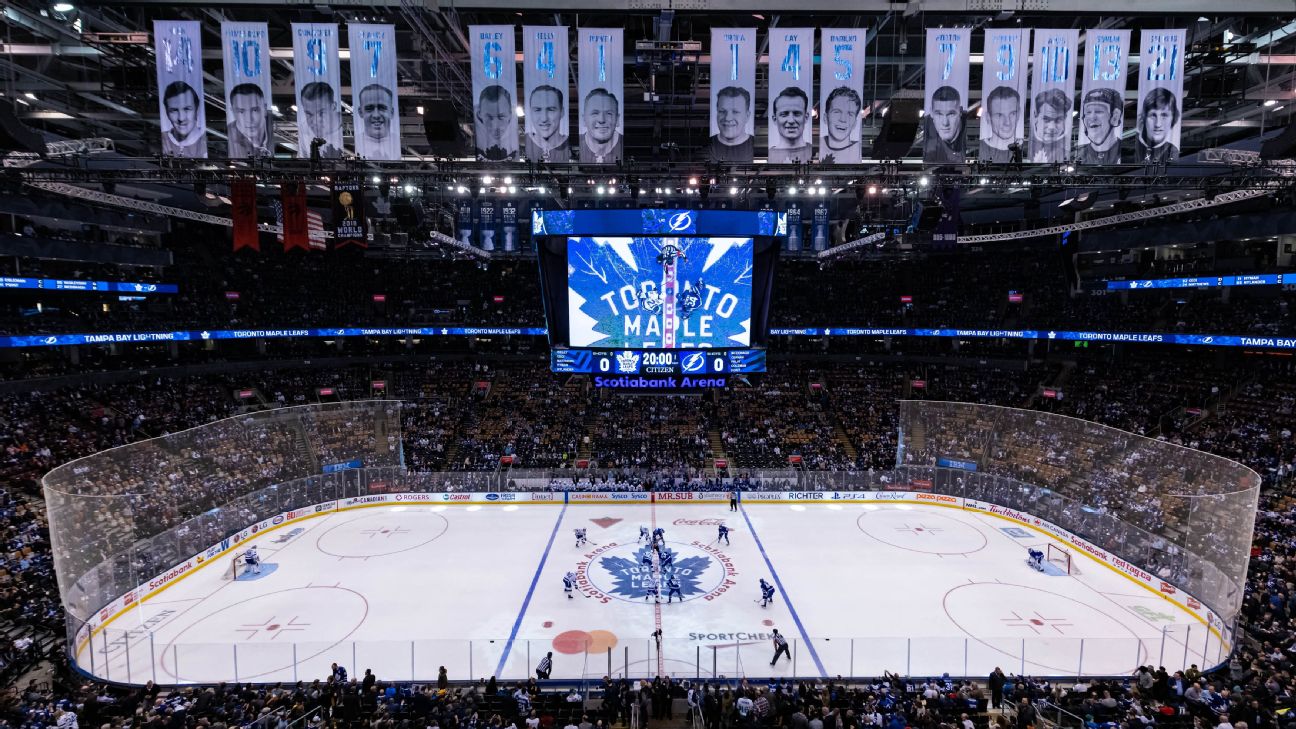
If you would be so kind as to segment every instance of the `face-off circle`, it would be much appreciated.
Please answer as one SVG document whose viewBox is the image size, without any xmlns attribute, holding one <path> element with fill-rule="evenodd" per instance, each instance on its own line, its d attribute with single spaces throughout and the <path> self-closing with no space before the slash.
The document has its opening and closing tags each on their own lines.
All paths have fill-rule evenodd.
<svg viewBox="0 0 1296 729">
<path fill-rule="evenodd" d="M 651 547 L 645 544 L 620 544 L 613 542 L 599 547 L 585 554 L 576 571 L 578 583 L 588 593 L 605 603 L 613 599 L 643 603 L 647 588 L 647 579 L 651 572 Z M 729 556 L 721 551 L 695 540 L 689 543 L 667 541 L 665 549 L 673 557 L 672 564 L 663 568 L 657 578 L 661 598 L 664 602 L 668 595 L 667 580 L 672 575 L 678 580 L 684 600 L 700 599 L 711 600 L 735 586 L 736 571 Z"/>
<path fill-rule="evenodd" d="M 449 529 L 449 523 L 444 516 L 421 507 L 408 507 L 409 511 L 382 510 L 354 517 L 327 529 L 316 540 L 316 548 L 325 554 L 341 558 L 362 559 L 387 556 L 419 548 L 441 537 Z"/>
<path fill-rule="evenodd" d="M 987 539 L 981 531 L 972 525 L 947 515 L 926 510 L 884 509 L 862 513 L 855 522 L 862 533 L 884 544 L 913 552 L 938 555 L 965 555 L 979 551 L 987 546 Z"/>
</svg>

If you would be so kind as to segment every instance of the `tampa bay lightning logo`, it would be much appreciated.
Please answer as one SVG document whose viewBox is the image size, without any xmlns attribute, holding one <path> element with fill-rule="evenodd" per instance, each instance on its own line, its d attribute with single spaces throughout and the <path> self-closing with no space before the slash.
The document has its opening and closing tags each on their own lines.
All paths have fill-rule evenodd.
<svg viewBox="0 0 1296 729">
<path fill-rule="evenodd" d="M 694 352 L 685 355 L 681 361 L 681 370 L 685 373 L 697 373 L 703 371 L 706 363 L 704 354 L 700 352 Z"/>
<path fill-rule="evenodd" d="M 610 595 L 635 600 L 644 598 L 651 569 L 645 562 L 646 557 L 651 564 L 651 548 L 644 544 L 634 553 L 635 561 L 615 555 L 601 557 L 599 564 L 613 580 L 610 588 L 601 588 Z M 685 599 L 707 593 L 709 588 L 704 587 L 704 581 L 712 577 L 708 572 L 714 572 L 712 559 L 704 555 L 683 556 L 668 545 L 665 549 L 673 558 L 671 566 L 664 567 L 658 581 L 661 597 L 665 598 L 668 591 L 666 583 L 672 575 L 678 580 L 682 594 Z"/>
<path fill-rule="evenodd" d="M 688 231 L 692 225 L 692 212 L 684 211 L 673 214 L 668 220 L 668 227 L 671 232 L 681 232 Z"/>
</svg>

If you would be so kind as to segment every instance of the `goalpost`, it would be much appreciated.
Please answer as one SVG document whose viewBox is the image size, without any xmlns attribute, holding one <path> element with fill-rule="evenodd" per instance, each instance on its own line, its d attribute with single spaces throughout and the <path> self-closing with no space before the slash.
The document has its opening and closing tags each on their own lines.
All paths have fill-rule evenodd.
<svg viewBox="0 0 1296 729">
<path fill-rule="evenodd" d="M 244 555 L 247 550 L 239 550 L 234 553 L 230 560 L 228 567 L 223 572 L 222 579 L 226 580 L 236 580 L 242 568 L 247 567 L 244 563 Z"/>
<path fill-rule="evenodd" d="M 1079 574 L 1074 561 L 1072 553 L 1068 550 L 1052 542 L 1046 544 L 1045 556 L 1045 560 L 1055 565 L 1066 574 L 1071 575 Z"/>
</svg>

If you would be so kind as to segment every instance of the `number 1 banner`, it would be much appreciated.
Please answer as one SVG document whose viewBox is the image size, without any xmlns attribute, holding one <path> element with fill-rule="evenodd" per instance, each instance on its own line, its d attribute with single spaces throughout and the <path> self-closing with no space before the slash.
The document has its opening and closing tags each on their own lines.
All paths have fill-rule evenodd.
<svg viewBox="0 0 1296 729">
<path fill-rule="evenodd" d="M 711 108 L 709 160 L 717 162 L 751 163 L 754 156 L 754 133 L 756 28 L 713 28 L 711 38 L 711 79 L 710 98 Z"/>
<path fill-rule="evenodd" d="M 614 163 L 622 161 L 624 150 L 623 28 L 579 28 L 578 33 L 578 76 L 580 149 L 579 161 L 583 163 Z"/>
<path fill-rule="evenodd" d="M 1185 45 L 1185 30 L 1141 30 L 1137 116 L 1136 161 L 1140 163 L 1162 163 L 1178 159 L 1181 139 L 1181 131 Z"/>
</svg>

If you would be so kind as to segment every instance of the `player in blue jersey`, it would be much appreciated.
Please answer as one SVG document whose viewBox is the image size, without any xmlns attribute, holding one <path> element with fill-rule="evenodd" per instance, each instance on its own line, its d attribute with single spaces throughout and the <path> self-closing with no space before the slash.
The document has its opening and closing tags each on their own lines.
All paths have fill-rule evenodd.
<svg viewBox="0 0 1296 729">
<path fill-rule="evenodd" d="M 581 547 L 587 544 L 586 532 L 587 534 L 586 528 L 576 528 L 574 531 L 576 542 L 576 547 Z"/>
<path fill-rule="evenodd" d="M 729 537 L 730 529 L 722 523 L 718 527 L 717 543 L 721 540 L 723 540 L 727 546 L 730 544 Z"/>
<path fill-rule="evenodd" d="M 664 541 L 664 528 L 658 527 L 653 530 L 652 537 L 653 541 Z"/>
<path fill-rule="evenodd" d="M 659 560 L 662 569 L 673 567 L 674 554 L 668 549 L 662 548 L 659 552 Z"/>
<path fill-rule="evenodd" d="M 573 572 L 569 572 L 565 574 L 563 578 L 564 590 L 568 599 L 573 599 L 573 590 L 576 584 L 576 576 Z"/>
<path fill-rule="evenodd" d="M 1028 564 L 1035 569 L 1042 572 L 1043 568 L 1042 564 L 1044 559 L 1044 552 L 1034 548 L 1028 548 Z"/>
<path fill-rule="evenodd" d="M 768 583 L 762 578 L 760 581 L 762 605 L 760 606 L 765 607 L 772 602 L 775 593 L 775 589 L 772 585 Z"/>
<path fill-rule="evenodd" d="M 676 596 L 680 597 L 681 602 L 683 602 L 683 598 L 679 581 L 673 573 L 667 577 L 666 585 L 668 592 L 668 604 L 671 603 L 673 597 Z"/>
</svg>

